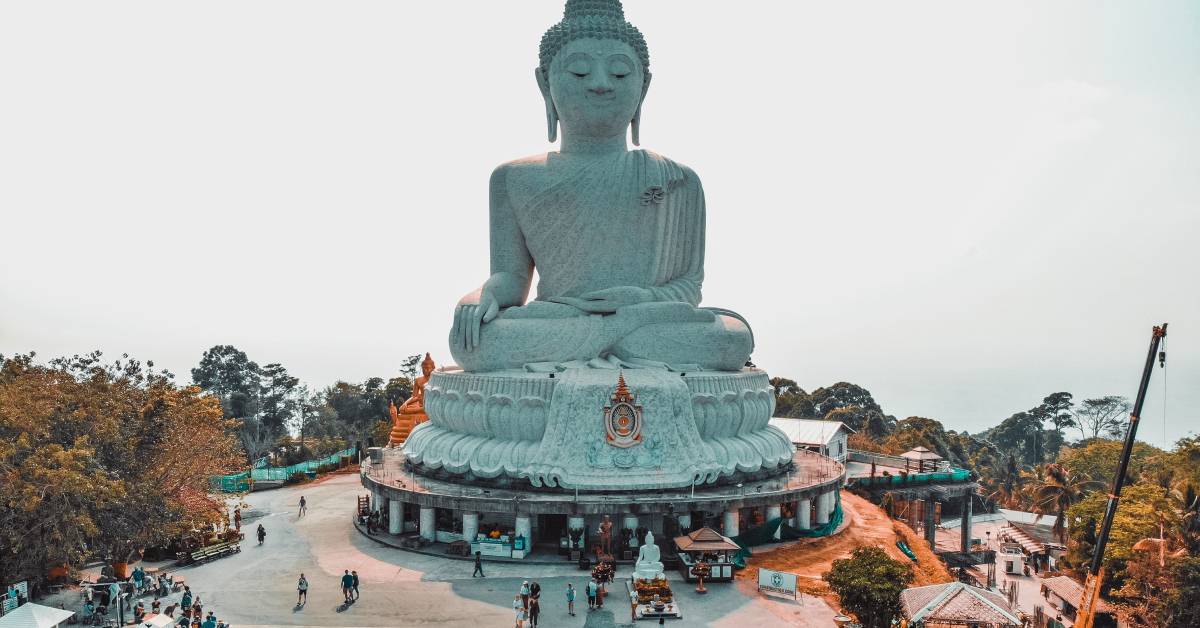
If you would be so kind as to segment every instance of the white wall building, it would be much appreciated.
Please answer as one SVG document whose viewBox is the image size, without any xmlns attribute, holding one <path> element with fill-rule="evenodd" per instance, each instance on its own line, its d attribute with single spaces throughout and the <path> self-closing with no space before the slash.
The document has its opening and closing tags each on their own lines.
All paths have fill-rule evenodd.
<svg viewBox="0 0 1200 628">
<path fill-rule="evenodd" d="M 778 417 L 770 418 L 769 424 L 783 431 L 797 448 L 804 448 L 827 456 L 845 464 L 848 448 L 847 439 L 853 431 L 842 422 Z"/>
</svg>

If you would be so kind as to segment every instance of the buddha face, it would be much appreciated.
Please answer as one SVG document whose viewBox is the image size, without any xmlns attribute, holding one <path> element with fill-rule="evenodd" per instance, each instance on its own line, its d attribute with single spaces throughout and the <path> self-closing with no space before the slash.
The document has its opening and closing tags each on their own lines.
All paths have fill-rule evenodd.
<svg viewBox="0 0 1200 628">
<path fill-rule="evenodd" d="M 580 39 L 568 43 L 555 57 L 550 65 L 548 92 L 546 85 L 542 85 L 544 96 L 552 100 L 562 125 L 563 133 L 586 137 L 605 138 L 625 133 L 644 96 L 646 83 L 644 72 L 633 49 L 623 42 L 614 40 Z"/>
</svg>

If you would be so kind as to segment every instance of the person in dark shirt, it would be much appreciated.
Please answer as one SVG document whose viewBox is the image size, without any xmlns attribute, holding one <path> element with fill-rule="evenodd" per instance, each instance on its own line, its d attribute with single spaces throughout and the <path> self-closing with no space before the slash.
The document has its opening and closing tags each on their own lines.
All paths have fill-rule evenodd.
<svg viewBox="0 0 1200 628">
<path fill-rule="evenodd" d="M 481 556 L 481 552 L 477 551 L 476 550 L 474 560 L 474 570 L 472 576 L 473 578 L 477 576 L 481 577 L 485 577 L 482 568 Z"/>
<path fill-rule="evenodd" d="M 349 570 L 345 570 L 344 574 L 341 579 L 341 585 L 345 603 L 350 603 L 352 600 L 351 596 L 353 588 L 353 578 L 350 574 Z"/>
<path fill-rule="evenodd" d="M 360 582 L 359 577 L 356 570 L 351 572 L 352 578 L 353 599 L 356 600 L 360 597 L 359 592 L 359 588 Z"/>
</svg>

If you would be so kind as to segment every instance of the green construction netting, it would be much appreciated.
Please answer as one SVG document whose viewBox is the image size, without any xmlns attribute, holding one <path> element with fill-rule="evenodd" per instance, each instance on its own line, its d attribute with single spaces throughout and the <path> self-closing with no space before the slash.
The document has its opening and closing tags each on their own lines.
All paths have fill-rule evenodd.
<svg viewBox="0 0 1200 628">
<path fill-rule="evenodd" d="M 751 547 L 797 539 L 829 536 L 841 525 L 843 518 L 843 512 L 840 502 L 840 490 L 836 494 L 835 506 L 828 523 L 805 530 L 788 525 L 782 518 L 773 519 L 759 527 L 750 529 L 730 539 L 741 547 L 733 560 L 736 567 L 744 568 L 748 557 L 752 555 Z M 778 529 L 779 539 L 774 538 Z"/>
<path fill-rule="evenodd" d="M 353 457 L 356 448 L 348 448 L 322 458 L 303 462 L 283 467 L 271 467 L 265 466 L 265 459 L 260 459 L 249 472 L 213 477 L 210 483 L 213 489 L 222 492 L 244 492 L 248 490 L 252 481 L 284 481 L 296 473 L 304 473 L 313 476 L 321 466 L 329 464 L 340 465 L 343 458 Z"/>
</svg>

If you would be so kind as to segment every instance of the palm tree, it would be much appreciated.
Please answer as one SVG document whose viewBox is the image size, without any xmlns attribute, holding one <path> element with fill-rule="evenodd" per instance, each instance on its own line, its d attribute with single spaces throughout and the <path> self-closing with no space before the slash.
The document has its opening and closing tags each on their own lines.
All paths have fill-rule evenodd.
<svg viewBox="0 0 1200 628">
<path fill-rule="evenodd" d="M 995 488 L 988 494 L 988 499 L 994 501 L 1001 506 L 1007 508 L 1019 507 L 1021 499 L 1022 487 L 1026 479 L 1014 454 L 1010 452 L 1007 457 L 997 476 L 990 485 Z"/>
<path fill-rule="evenodd" d="M 1063 544 L 1066 544 L 1066 524 L 1067 511 L 1071 506 L 1079 502 L 1089 491 L 1101 489 L 1103 485 L 1084 474 L 1074 473 L 1060 463 L 1046 464 L 1030 492 L 1035 513 L 1042 515 L 1052 514 L 1056 516 L 1052 530 Z"/>
</svg>

